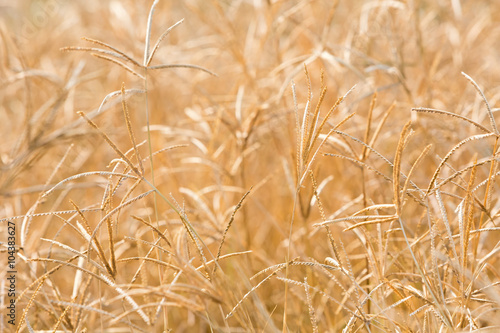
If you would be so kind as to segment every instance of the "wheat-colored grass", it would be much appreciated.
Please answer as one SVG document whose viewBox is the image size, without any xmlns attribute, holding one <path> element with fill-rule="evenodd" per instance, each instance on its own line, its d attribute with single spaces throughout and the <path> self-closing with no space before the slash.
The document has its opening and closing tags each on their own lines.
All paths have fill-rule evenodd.
<svg viewBox="0 0 500 333">
<path fill-rule="evenodd" d="M 498 146 L 500 27 L 497 15 L 500 3 L 485 0 L 415 1 L 273 1 L 96 1 L 25 0 L 0 4 L 0 242 L 3 263 L 7 262 L 7 226 L 16 226 L 16 326 L 8 325 L 3 308 L 0 331 L 39 332 L 453 332 L 500 330 L 500 313 Z M 1 305 L 11 300 L 2 281 Z M 3 265 L 0 277 L 5 282 L 8 269 Z"/>
</svg>

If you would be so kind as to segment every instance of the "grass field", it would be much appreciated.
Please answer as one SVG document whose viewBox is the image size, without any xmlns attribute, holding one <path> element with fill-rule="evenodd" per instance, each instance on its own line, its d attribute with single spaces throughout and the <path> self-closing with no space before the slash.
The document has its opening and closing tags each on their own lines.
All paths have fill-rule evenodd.
<svg viewBox="0 0 500 333">
<path fill-rule="evenodd" d="M 333 1 L 327 0 L 293 1 L 266 0 L 106 1 L 25 0 L 0 2 L 0 215 L 2 332 L 495 332 L 500 330 L 500 226 L 499 177 L 500 2 L 483 0 Z"/>
</svg>

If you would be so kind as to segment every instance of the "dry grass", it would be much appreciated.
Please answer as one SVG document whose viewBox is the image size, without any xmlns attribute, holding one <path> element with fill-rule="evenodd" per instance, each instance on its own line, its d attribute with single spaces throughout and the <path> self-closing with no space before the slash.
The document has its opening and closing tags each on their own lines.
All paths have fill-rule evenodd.
<svg viewBox="0 0 500 333">
<path fill-rule="evenodd" d="M 2 137 L 0 148 L 0 238 L 6 254 L 7 221 L 16 222 L 17 331 L 116 332 L 427 332 L 496 331 L 500 329 L 499 213 L 498 188 L 500 69 L 500 3 L 493 1 L 325 1 L 159 1 L 151 11 L 152 1 L 22 1 L 0 3 L 0 125 Z M 15 331 L 3 318 L 0 330 Z M 2 305 L 9 301 L 3 288 Z M 6 280 L 6 266 L 0 276 Z"/>
</svg>

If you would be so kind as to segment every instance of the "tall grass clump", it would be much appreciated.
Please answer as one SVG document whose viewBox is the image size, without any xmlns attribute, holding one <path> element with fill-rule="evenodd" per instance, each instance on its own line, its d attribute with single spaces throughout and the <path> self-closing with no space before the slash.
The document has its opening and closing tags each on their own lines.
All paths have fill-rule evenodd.
<svg viewBox="0 0 500 333">
<path fill-rule="evenodd" d="M 6 264 L 1 268 L 1 305 L 16 301 L 15 325 L 8 324 L 7 309 L 3 306 L 0 332 L 434 332 L 494 331 L 500 328 L 499 250 L 498 125 L 500 25 L 495 15 L 500 5 L 490 1 L 215 1 L 96 1 L 75 2 L 25 0 L 0 5 L 0 131 L 0 244 L 5 264 L 9 253 L 8 227 L 15 224 L 16 296 L 9 295 L 6 279 L 11 274 Z"/>
</svg>

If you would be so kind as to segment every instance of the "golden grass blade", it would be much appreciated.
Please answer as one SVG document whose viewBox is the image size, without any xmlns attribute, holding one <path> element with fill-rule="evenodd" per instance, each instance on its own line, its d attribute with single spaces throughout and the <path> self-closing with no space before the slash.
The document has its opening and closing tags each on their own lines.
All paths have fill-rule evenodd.
<svg viewBox="0 0 500 333">
<path fill-rule="evenodd" d="M 37 287 L 34 291 L 25 308 L 19 320 L 18 325 L 15 333 L 19 333 L 21 328 L 23 325 L 25 321 L 28 312 L 35 299 L 36 296 L 40 290 L 48 276 L 44 276 L 41 280 Z"/>
<path fill-rule="evenodd" d="M 124 83 L 122 83 L 121 93 L 122 101 L 122 108 L 124 115 L 128 133 L 135 153 L 135 156 L 139 165 L 139 168 L 141 172 L 141 176 L 144 177 L 145 173 L 144 170 L 144 166 L 143 166 L 141 157 L 137 146 L 134 134 L 132 128 L 130 117 L 127 104 L 125 99 L 125 95 L 126 93 Z"/>
<path fill-rule="evenodd" d="M 88 250 L 90 253 L 90 249 L 93 241 L 97 241 L 96 237 L 97 233 L 104 222 L 106 222 L 108 218 L 112 216 L 117 212 L 123 208 L 141 199 L 154 192 L 156 191 L 154 190 L 150 190 L 124 202 L 107 213 L 100 221 L 97 225 L 92 234 L 89 240 Z"/>
<path fill-rule="evenodd" d="M 88 256 L 86 255 L 87 251 L 80 252 L 75 249 L 74 249 L 67 245 L 57 241 L 49 239 L 43 238 L 40 240 L 45 241 L 58 246 L 74 254 L 83 259 L 88 259 Z M 91 259 L 90 258 L 90 263 L 95 267 L 102 272 L 107 272 L 104 267 L 100 266 L 98 263 Z"/>
<path fill-rule="evenodd" d="M 142 180 L 136 180 L 130 187 L 125 194 L 122 199 L 120 203 L 120 205 L 124 203 L 132 195 L 136 189 L 142 182 Z M 115 195 L 116 193 L 117 188 L 116 188 L 112 194 L 110 195 Z M 119 184 L 117 184 L 117 186 L 118 187 Z"/>
<path fill-rule="evenodd" d="M 171 247 L 172 247 L 171 243 L 160 230 L 145 220 L 137 216 L 131 215 L 131 217 L 139 221 L 144 224 L 150 228 L 162 239 Z"/>
<path fill-rule="evenodd" d="M 492 207 L 492 192 L 491 190 L 495 183 L 495 177 L 493 176 L 498 168 L 498 163 L 495 159 L 490 165 L 489 175 L 487 179 L 476 186 L 472 191 L 473 193 L 478 188 L 479 188 L 482 183 L 485 183 L 486 185 L 483 202 L 484 210 L 481 206 L 482 211 L 477 228 L 480 229 L 483 227 L 485 214 L 491 220 L 493 220 L 489 211 L 489 207 Z M 478 247 L 480 242 L 479 239 L 479 234 L 476 238 L 474 248 L 473 255 L 474 261 L 477 256 Z M 492 156 L 497 152 L 498 144 L 498 137 L 497 136 L 492 152 Z"/>
<path fill-rule="evenodd" d="M 396 151 L 396 154 L 394 159 L 393 172 L 393 187 L 394 203 L 396 208 L 396 212 L 398 216 L 400 216 L 402 207 L 401 207 L 400 184 L 400 177 L 401 159 L 404 148 L 408 139 L 411 123 L 411 121 L 408 121 L 403 128 L 400 137 Z"/>
<path fill-rule="evenodd" d="M 54 301 L 54 303 L 73 308 L 78 308 L 82 312 L 84 310 L 93 313 L 105 316 L 124 324 L 130 328 L 138 331 L 144 333 L 150 333 L 150 331 L 143 328 L 130 322 L 130 320 L 125 320 L 120 318 L 112 313 L 86 305 L 67 302 L 61 301 Z M 81 332 L 83 333 L 88 331 L 84 328 Z M 132 310 L 126 313 L 129 314 L 134 312 Z"/>
<path fill-rule="evenodd" d="M 353 214 L 352 215 L 352 216 L 356 216 L 375 210 L 377 211 L 383 209 L 394 209 L 395 211 L 395 205 L 393 204 L 375 204 L 377 205 L 372 205 L 368 207 L 362 209 Z"/>
<path fill-rule="evenodd" d="M 383 118 L 382 119 L 379 123 L 374 133 L 372 138 L 367 146 L 374 147 L 375 143 L 378 138 L 383 126 L 391 113 L 394 109 L 396 105 L 394 101 L 384 114 Z M 368 152 L 365 155 L 365 159 L 367 158 L 370 153 L 370 151 L 366 151 Z"/>
<path fill-rule="evenodd" d="M 44 198 L 50 195 L 56 189 L 65 183 L 79 178 L 95 175 L 106 176 L 114 176 L 126 178 L 138 179 L 137 177 L 132 175 L 114 172 L 98 171 L 94 171 L 96 172 L 87 172 L 78 174 L 67 178 L 61 181 L 45 192 L 42 196 L 42 198 Z"/>
<path fill-rule="evenodd" d="M 301 146 L 299 158 L 301 162 L 301 170 L 305 163 L 306 152 L 308 148 L 306 142 L 309 135 L 308 130 L 309 132 L 309 119 L 310 115 L 309 114 L 313 96 L 312 91 L 311 84 L 311 80 L 307 68 L 306 64 L 304 64 L 304 72 L 306 77 L 308 90 L 306 106 L 304 112 L 300 135 L 301 135 Z"/>
<path fill-rule="evenodd" d="M 74 256 L 76 257 L 73 257 L 69 260 L 64 261 L 56 259 L 46 258 L 34 258 L 29 260 L 29 262 L 47 262 L 60 264 L 60 266 L 56 266 L 58 269 L 65 266 L 68 267 L 75 268 L 73 269 L 79 270 L 95 278 L 105 282 L 106 281 L 103 277 L 106 275 L 99 275 L 89 270 L 79 266 L 71 263 L 74 259 L 78 258 L 78 256 Z M 38 279 L 42 279 L 48 277 L 50 274 L 47 273 L 40 278 Z M 52 274 L 56 271 L 51 271 Z"/>
<path fill-rule="evenodd" d="M 56 175 L 61 168 L 62 165 L 67 158 L 70 152 L 74 146 L 72 143 L 68 148 L 65 153 L 56 166 L 53 171 L 47 179 L 45 183 L 45 187 L 49 185 L 52 180 Z M 32 219 L 32 217 L 28 217 L 24 219 L 24 220 L 21 226 L 21 247 L 25 247 L 26 241 L 29 231 Z M 44 194 L 40 193 L 34 205 L 28 210 L 27 215 L 31 215 L 42 202 L 44 198 Z"/>
<path fill-rule="evenodd" d="M 281 264 L 277 264 L 273 265 L 261 270 L 249 278 L 250 281 L 258 277 L 259 276 L 274 270 L 278 269 L 282 269 L 286 267 L 287 265 L 287 263 L 279 263 Z M 293 265 L 299 258 L 298 256 L 289 262 L 288 265 Z"/>
<path fill-rule="evenodd" d="M 101 279 L 104 281 L 111 287 L 126 300 L 139 315 L 142 319 L 146 325 L 150 326 L 151 324 L 150 320 L 146 314 L 144 312 L 132 298 L 130 295 L 129 295 L 120 287 L 114 282 L 107 277 L 103 275 L 101 275 Z"/>
<path fill-rule="evenodd" d="M 299 56 L 288 62 L 275 68 L 272 72 L 276 73 L 281 71 L 281 69 L 286 68 L 290 65 L 299 64 L 290 70 L 290 74 L 285 78 L 284 82 L 279 91 L 276 98 L 279 102 L 282 99 L 288 86 L 295 76 L 299 74 L 303 69 L 304 65 L 310 64 L 316 60 L 321 56 L 321 53 L 315 51 L 315 53 L 302 56 Z"/>
<path fill-rule="evenodd" d="M 437 201 L 438 201 L 439 208 L 441 212 L 442 218 L 446 228 L 448 240 L 449 241 L 452 252 L 457 263 L 459 262 L 459 258 L 457 253 L 456 251 L 455 244 L 453 240 L 453 235 L 448 217 L 448 215 L 441 196 L 441 192 L 438 188 L 435 192 Z"/>
<path fill-rule="evenodd" d="M 267 276 L 261 281 L 246 293 L 242 298 L 233 308 L 226 316 L 226 320 L 227 319 L 233 315 L 237 309 L 250 294 L 257 289 L 263 284 L 274 276 L 280 271 L 289 266 L 287 265 L 293 262 L 293 259 L 291 262 L 285 263 L 281 265 L 277 268 L 270 274 Z"/>
<path fill-rule="evenodd" d="M 324 297 L 340 306 L 342 308 L 356 318 L 362 320 L 362 317 L 358 314 L 352 310 L 348 308 L 345 304 L 339 301 L 330 295 L 319 289 L 315 287 L 309 286 L 309 289 L 313 289 L 316 293 L 320 294 Z M 304 283 L 290 279 L 285 278 L 278 276 L 276 278 L 281 281 L 294 285 L 301 286 L 299 287 L 305 288 Z"/>
<path fill-rule="evenodd" d="M 390 281 L 387 280 L 383 282 L 390 287 L 389 288 L 401 299 L 403 299 L 405 298 L 404 294 L 398 289 L 404 289 L 404 286 L 396 285 Z M 409 310 L 409 311 L 413 312 L 413 307 L 411 302 L 405 302 Z M 420 294 L 416 290 L 415 294 L 417 294 L 417 298 L 421 298 Z M 416 295 L 411 295 L 414 296 Z"/>
<path fill-rule="evenodd" d="M 180 206 L 176 200 L 172 197 L 174 203 L 177 210 L 176 211 L 182 222 L 185 229 L 191 240 L 194 244 L 199 254 L 205 268 L 207 268 L 206 265 L 207 260 L 204 253 L 203 249 L 202 244 L 208 249 L 201 239 L 198 234 L 194 229 L 184 209 Z M 213 257 L 210 251 L 209 254 Z"/>
<path fill-rule="evenodd" d="M 257 289 L 264 283 L 267 281 L 276 274 L 278 270 L 277 269 L 276 271 L 269 275 L 261 281 L 255 286 L 246 293 L 242 298 L 225 317 L 226 320 L 232 316 L 238 308 L 243 302 L 251 293 Z M 283 266 L 283 267 L 279 269 L 280 271 L 281 270 L 287 266 Z"/>
<path fill-rule="evenodd" d="M 218 76 L 217 74 L 203 67 L 197 65 L 187 64 L 164 64 L 160 65 L 157 65 L 148 67 L 148 69 L 155 70 L 163 69 L 168 68 L 184 68 L 201 70 L 202 71 L 216 77 Z"/>
<path fill-rule="evenodd" d="M 441 314 L 445 313 L 449 314 L 445 308 L 444 310 L 442 304 L 440 304 L 436 295 L 427 277 L 427 273 L 423 270 L 417 259 L 407 236 L 406 233 L 404 223 L 399 215 L 398 219 L 401 230 L 403 232 L 403 236 L 407 245 L 408 250 L 409 250 L 414 263 L 422 279 L 422 280 L 431 296 L 434 301 L 434 305 L 437 309 L 432 308 L 437 312 L 438 312 L 439 316 L 442 320 L 442 321 L 446 326 L 451 328 L 453 326 L 449 316 L 444 316 Z"/>
<path fill-rule="evenodd" d="M 476 159 L 474 165 L 471 171 L 465 199 L 464 212 L 465 224 L 463 232 L 462 258 L 462 284 L 465 289 L 465 271 L 467 270 L 468 262 L 468 250 L 470 238 L 470 233 L 473 225 L 474 203 L 472 189 L 474 185 L 477 167 L 477 161 Z"/>
<path fill-rule="evenodd" d="M 429 229 L 430 239 L 430 249 L 432 261 L 433 269 L 432 275 L 433 275 L 435 281 L 437 281 L 437 287 L 436 287 L 439 291 L 440 298 L 441 303 L 446 304 L 446 299 L 444 294 L 444 290 L 438 263 L 436 244 L 437 230 L 437 224 L 434 220 L 428 210 L 427 212 L 427 217 Z M 449 311 L 445 312 L 449 315 Z"/>
<path fill-rule="evenodd" d="M 368 111 L 367 121 L 366 128 L 363 141 L 366 143 L 368 142 L 370 135 L 373 111 L 376 103 L 377 97 L 377 93 L 376 91 L 373 95 Z M 367 152 L 367 148 L 364 146 L 362 151 L 361 158 L 359 158 L 363 161 L 365 160 Z"/>
<path fill-rule="evenodd" d="M 153 152 L 151 156 L 148 156 L 142 159 L 143 162 L 146 161 L 152 157 L 153 157 L 161 153 L 171 150 L 179 148 L 183 148 L 188 147 L 190 146 L 187 144 L 177 144 L 179 145 L 175 145 L 168 147 L 163 148 L 157 151 Z"/>
<path fill-rule="evenodd" d="M 376 169 L 369 165 L 356 159 L 352 158 L 342 155 L 327 153 L 322 154 L 325 156 L 335 157 L 347 160 L 361 167 L 365 167 L 370 170 L 374 171 L 375 173 L 383 178 L 387 181 L 392 182 L 392 179 Z"/>
<path fill-rule="evenodd" d="M 318 188 L 317 182 L 314 176 L 314 174 L 312 170 L 309 171 L 309 172 L 311 179 L 311 180 L 313 187 L 313 197 L 312 197 L 310 202 L 310 206 L 313 206 L 317 201 L 318 207 L 322 221 L 326 221 L 326 215 L 321 201 L 319 195 L 321 190 L 319 189 Z"/>
<path fill-rule="evenodd" d="M 342 125 L 354 115 L 355 114 L 351 114 L 347 116 L 339 123 L 339 124 L 328 132 L 323 139 L 319 144 L 315 151 L 313 155 L 308 162 L 308 163 L 305 167 L 305 168 L 298 184 L 299 188 L 301 186 L 313 164 L 315 161 L 317 155 L 320 151 L 321 149 L 332 133 L 336 132 L 336 129 Z M 307 155 L 309 155 L 309 152 L 307 152 Z"/>
<path fill-rule="evenodd" d="M 375 318 L 381 315 L 389 310 L 393 309 L 400 305 L 401 304 L 408 304 L 411 302 L 407 302 L 414 296 L 412 295 L 410 295 L 392 304 L 388 307 L 382 310 L 382 312 L 381 312 L 375 316 Z"/>
<path fill-rule="evenodd" d="M 95 243 L 97 251 L 99 258 L 109 274 L 113 277 L 115 276 L 115 272 L 111 266 L 110 265 L 105 256 L 104 251 L 98 239 L 95 239 Z M 73 206 L 81 218 L 86 231 L 88 235 L 92 235 L 92 231 L 88 222 L 86 218 L 77 205 L 71 200 L 70 201 L 70 202 Z M 90 250 L 91 248 L 90 245 L 87 251 L 88 255 L 87 258 L 90 263 Z"/>
<path fill-rule="evenodd" d="M 429 195 L 434 186 L 439 187 L 442 185 L 437 186 L 435 183 L 438 176 L 441 170 L 445 164 L 453 154 L 454 153 L 461 147 L 465 144 L 472 141 L 485 139 L 486 138 L 492 137 L 496 137 L 497 135 L 493 133 L 488 133 L 490 134 L 485 134 L 472 136 L 465 139 L 461 141 L 452 148 L 445 156 L 440 163 L 433 175 L 429 184 L 428 188 L 426 192 L 426 195 Z"/>
<path fill-rule="evenodd" d="M 106 56 L 115 57 L 126 61 L 130 61 L 128 57 L 125 57 L 118 53 L 107 50 L 102 49 L 98 48 L 90 47 L 68 46 L 70 47 L 66 47 L 60 48 L 60 51 L 64 52 L 77 51 L 94 53 L 99 54 Z"/>
<path fill-rule="evenodd" d="M 117 272 L 116 267 L 115 246 L 114 234 L 113 229 L 113 222 L 111 218 L 107 218 L 106 221 L 108 236 L 108 241 L 109 257 L 110 255 L 109 262 L 111 267 L 110 268 L 110 274 L 113 278 L 115 277 Z"/>
<path fill-rule="evenodd" d="M 113 176 L 108 176 L 107 180 L 108 180 L 102 197 L 101 204 L 101 209 L 106 212 L 111 205 L 112 200 L 115 195 L 117 190 L 124 184 L 125 178 L 121 177 L 118 178 L 115 184 L 113 184 Z M 120 168 L 119 167 L 123 164 L 121 160 L 117 158 L 117 160 L 111 162 L 116 164 L 113 169 L 113 173 Z M 134 184 L 129 190 L 129 192 L 134 189 L 138 185 L 134 185 L 141 182 L 141 179 L 137 179 Z M 124 171 L 129 171 L 126 165 Z M 125 153 L 127 156 L 130 152 L 130 150 Z M 128 192 L 127 194 L 123 200 L 125 200 L 128 196 Z"/>
<path fill-rule="evenodd" d="M 361 140 L 347 133 L 335 129 L 333 132 L 336 134 L 343 135 L 341 136 L 346 137 L 360 144 L 364 147 L 371 151 L 384 161 L 384 162 L 392 167 L 394 165 L 388 159 L 376 150 Z M 355 157 L 358 158 L 358 156 Z"/>
<path fill-rule="evenodd" d="M 479 86 L 470 76 L 463 72 L 460 73 L 474 86 L 474 87 L 479 93 L 484 101 L 487 108 L 487 112 L 490 122 L 492 128 L 495 134 L 499 135 L 500 133 L 496 125 L 496 122 L 493 115 L 492 110 L 488 101 L 483 92 Z"/>
<path fill-rule="evenodd" d="M 155 250 L 160 251 L 166 251 L 169 255 L 173 254 L 158 246 L 159 242 L 160 244 L 161 238 L 157 238 L 148 251 L 144 257 L 149 258 L 149 257 Z M 145 265 L 146 261 L 142 260 L 139 266 L 134 274 L 130 280 L 130 284 L 134 284 L 141 274 L 143 274 L 143 268 Z M 133 239 L 138 243 L 142 243 L 148 244 L 150 242 L 147 242 L 143 240 L 137 239 Z M 138 244 L 138 248 L 140 245 Z"/>
<path fill-rule="evenodd" d="M 254 252 L 250 250 L 248 251 L 236 252 L 223 255 L 219 256 L 219 260 L 241 255 L 253 253 Z M 215 259 L 209 261 L 205 264 L 208 266 L 208 265 L 216 263 Z M 205 267 L 204 265 L 200 265 L 202 266 L 199 266 L 195 269 L 198 271 Z"/>
<path fill-rule="evenodd" d="M 309 317 L 312 325 L 313 333 L 318 333 L 318 322 L 317 320 L 315 311 L 313 305 L 312 307 L 312 302 L 311 297 L 309 291 L 310 287 L 307 282 L 307 278 L 304 278 L 304 286 L 306 297 L 306 302 L 308 306 L 309 313 Z"/>
<path fill-rule="evenodd" d="M 83 40 L 96 44 L 103 46 L 110 49 L 118 54 L 118 58 L 119 57 L 133 64 L 138 67 L 142 67 L 139 63 L 125 53 L 114 47 L 108 44 L 101 41 L 90 38 L 84 37 L 82 37 Z"/>
<path fill-rule="evenodd" d="M 300 175 L 301 170 L 303 169 L 304 163 L 304 157 L 306 148 L 305 143 L 305 137 L 307 136 L 307 132 L 308 128 L 306 127 L 309 115 L 308 114 L 310 105 L 310 103 L 309 99 L 306 103 L 305 109 L 304 113 L 302 117 L 302 123 L 297 129 L 298 135 L 298 139 L 300 142 L 298 149 L 299 154 L 295 157 L 298 159 L 299 169 L 299 173 L 298 171 L 297 175 Z"/>
<path fill-rule="evenodd" d="M 320 226 L 342 222 L 346 222 L 368 219 L 389 218 L 393 218 L 396 216 L 394 215 L 364 215 L 360 216 L 352 216 L 340 218 L 332 219 L 334 220 L 329 220 L 319 223 L 314 224 L 312 225 L 318 227 Z"/>
<path fill-rule="evenodd" d="M 145 81 L 145 77 L 142 75 L 138 73 L 130 67 L 119 61 L 113 58 L 97 53 L 91 53 L 91 55 L 101 59 L 106 60 L 115 64 L 116 64 L 121 67 L 127 71 L 140 78 Z"/>
<path fill-rule="evenodd" d="M 150 303 L 139 305 L 140 310 L 141 309 L 154 308 L 160 306 L 160 312 L 162 307 L 169 308 L 173 308 L 188 309 L 194 312 L 200 312 L 204 310 L 200 305 L 189 302 L 181 302 L 185 300 L 184 298 L 172 296 L 175 294 L 169 294 L 170 298 L 175 301 L 169 302 L 164 301 L 162 304 Z M 119 315 L 114 317 L 111 322 L 113 324 L 117 322 L 125 322 L 127 319 L 123 319 L 129 316 L 135 312 L 132 308 L 131 310 L 125 311 Z M 172 332 L 172 329 L 163 332 Z M 152 322 L 152 326 L 156 324 L 156 322 Z M 146 332 L 145 330 L 141 332 Z M 133 326 L 130 327 L 134 328 Z"/>
<path fill-rule="evenodd" d="M 294 108 L 295 124 L 295 132 L 296 140 L 295 145 L 296 143 L 295 151 L 296 157 L 295 155 L 296 167 L 296 179 L 298 179 L 298 176 L 300 172 L 300 165 L 301 143 L 301 130 L 299 114 L 299 110 L 297 98 L 297 95 L 295 83 L 292 79 L 291 85 L 293 101 Z"/>
<path fill-rule="evenodd" d="M 74 276 L 72 290 L 71 298 L 75 303 L 78 298 L 80 298 L 80 302 L 85 296 L 89 282 L 91 278 L 87 276 L 87 281 L 83 284 L 83 272 L 79 269 Z M 80 313 L 75 314 L 72 310 L 71 317 L 73 324 L 76 328 L 79 324 L 79 319 Z M 86 261 L 86 258 L 80 257 L 77 262 L 77 266 L 83 267 Z M 104 272 L 104 269 L 101 270 Z M 82 286 L 83 285 L 83 289 Z"/>
<path fill-rule="evenodd" d="M 200 193 L 196 193 L 196 192 L 188 188 L 180 187 L 179 192 L 185 195 L 186 195 L 193 200 L 200 211 L 204 212 L 207 219 L 207 220 L 214 229 L 218 229 L 219 227 L 218 219 L 215 214 L 209 207 L 207 203 L 204 199 Z"/>
<path fill-rule="evenodd" d="M 24 218 L 28 216 L 31 217 L 35 217 L 54 216 L 70 214 L 74 214 L 78 212 L 75 210 L 66 210 L 64 211 L 59 211 L 40 213 L 28 215 L 23 215 L 11 217 L 4 218 L 0 219 L 0 222 L 2 222 Z M 99 208 L 95 208 L 97 209 L 81 209 L 82 212 L 99 212 L 103 211 Z"/>
<path fill-rule="evenodd" d="M 75 208 L 75 212 L 81 217 L 83 223 L 81 224 L 85 227 L 85 231 L 88 233 L 86 234 L 91 234 L 91 229 L 89 224 L 86 218 L 83 213 L 75 203 L 70 199 L 70 204 Z"/>
<path fill-rule="evenodd" d="M 122 262 L 127 263 L 131 261 L 137 261 L 135 260 L 151 262 L 162 266 L 172 268 L 178 271 L 182 270 L 178 267 L 174 265 L 157 259 L 146 257 L 129 257 L 127 258 L 118 259 L 117 262 L 122 263 Z"/>
<path fill-rule="evenodd" d="M 32 327 L 30 323 L 28 318 L 25 318 L 25 320 L 26 328 L 27 328 L 29 333 L 35 333 L 35 332 Z M 58 333 L 60 333 L 59 331 Z"/>
<path fill-rule="evenodd" d="M 470 170 L 474 167 L 476 166 L 480 166 L 491 162 L 495 160 L 498 157 L 493 157 L 495 158 L 488 158 L 477 162 L 477 164 L 468 165 L 468 166 L 456 171 L 451 175 L 443 180 L 434 187 L 436 188 L 440 188 L 444 185 L 450 182 L 455 178 L 466 172 Z M 478 204 L 482 206 L 482 202 L 477 202 Z M 433 193 L 434 189 L 430 192 Z"/>
<path fill-rule="evenodd" d="M 64 319 L 68 319 L 67 316 L 68 312 L 72 306 L 71 307 L 71 304 L 67 305 L 60 317 L 58 319 L 55 326 L 54 325 L 53 333 L 56 333 L 59 327 Z M 71 301 L 74 302 L 74 300 Z"/>
<path fill-rule="evenodd" d="M 227 226 L 224 231 L 221 240 L 217 253 L 215 260 L 216 266 L 215 264 L 213 274 L 215 274 L 217 266 L 219 266 L 217 264 L 219 260 L 224 242 L 227 234 L 234 220 L 234 218 L 237 212 L 241 207 L 245 199 L 250 193 L 252 189 L 252 186 L 243 196 L 238 203 L 234 209 Z"/>
<path fill-rule="evenodd" d="M 423 159 L 428 153 L 432 147 L 432 144 L 428 144 L 424 149 L 419 155 L 409 171 L 402 190 L 401 195 L 400 202 L 404 204 L 404 199 L 406 195 L 411 177 L 413 173 L 418 167 Z"/>
<path fill-rule="evenodd" d="M 353 225 L 342 230 L 345 232 L 359 227 L 368 225 L 392 222 L 398 219 L 396 218 L 398 217 L 394 216 L 392 217 L 384 218 L 361 222 Z"/>
<path fill-rule="evenodd" d="M 313 135 L 319 135 L 319 133 L 316 133 L 317 127 L 317 123 L 319 119 L 320 109 L 322 103 L 325 97 L 327 91 L 327 87 L 323 87 L 320 94 L 316 107 L 313 113 L 311 123 L 310 121 L 310 126 L 307 131 L 307 138 L 304 144 L 305 150 L 302 157 L 304 160 L 304 164 L 306 164 L 309 153 L 312 149 L 314 144 Z"/>
<path fill-rule="evenodd" d="M 16 303 L 19 303 L 20 301 L 24 296 L 32 287 L 38 283 L 40 283 L 46 279 L 49 275 L 57 271 L 64 266 L 64 264 L 60 264 L 50 270 L 46 273 L 36 279 L 30 284 L 18 295 L 16 299 Z M 66 261 L 67 262 L 68 262 L 72 261 L 80 257 L 76 255 Z"/>
<path fill-rule="evenodd" d="M 65 266 L 75 267 L 78 270 L 85 272 L 89 272 L 81 267 L 70 264 L 73 260 L 81 257 L 78 255 L 76 255 L 64 262 L 63 261 L 47 259 L 43 260 L 44 259 L 38 259 L 38 261 L 59 262 L 57 263 L 61 263 L 38 278 L 33 281 L 24 291 L 20 293 L 16 300 L 17 304 L 24 296 L 35 284 L 40 283 L 38 289 L 42 283 L 46 279 L 52 274 L 59 270 L 61 268 Z M 100 276 L 90 272 L 88 281 L 90 282 L 90 277 L 94 277 L 100 280 Z M 31 259 L 31 261 L 37 261 L 37 259 Z M 34 295 L 31 297 L 33 298 L 36 296 Z"/>
<path fill-rule="evenodd" d="M 79 115 L 86 120 L 89 125 L 95 129 L 118 155 L 123 159 L 139 178 L 143 178 L 142 174 L 140 172 L 133 164 L 121 151 L 107 135 L 89 118 L 88 118 L 84 112 L 80 111 L 76 113 Z"/>
<path fill-rule="evenodd" d="M 182 19 L 180 20 L 170 27 L 163 33 L 157 41 L 153 49 L 148 57 L 146 62 L 143 66 L 148 67 L 150 64 L 159 46 L 162 41 L 170 32 L 173 29 L 177 26 L 184 22 L 184 19 Z M 153 6 L 155 5 L 154 3 Z"/>
<path fill-rule="evenodd" d="M 156 244 L 159 240 L 160 239 L 156 239 L 155 243 L 153 243 L 146 240 L 132 237 L 125 236 L 124 239 L 132 241 L 138 243 L 143 243 L 146 245 L 159 250 L 167 254 L 172 255 L 173 253 L 160 246 Z"/>
<path fill-rule="evenodd" d="M 365 314 L 363 310 L 360 306 L 360 294 L 358 289 L 361 289 L 362 292 L 365 292 L 359 285 L 356 281 L 356 279 L 353 273 L 352 264 L 351 266 L 351 261 L 348 255 L 343 242 L 341 238 L 339 238 L 339 243 L 342 250 L 345 261 L 345 269 L 343 266 L 340 271 L 345 274 L 345 276 L 349 278 L 353 284 L 350 289 L 354 292 L 355 297 L 353 301 L 361 316 L 364 318 Z"/>
<path fill-rule="evenodd" d="M 464 116 L 450 112 L 441 110 L 428 108 L 424 108 L 420 107 L 421 108 L 412 108 L 413 112 L 437 114 L 444 115 L 460 119 L 465 121 L 468 122 L 474 126 L 487 133 L 491 133 L 492 132 L 480 124 Z"/>
<path fill-rule="evenodd" d="M 105 103 L 110 99 L 116 96 L 121 95 L 122 95 L 122 91 L 120 90 L 116 90 L 118 91 L 115 91 L 106 95 L 104 99 L 102 101 L 97 111 L 97 114 L 101 113 Z M 146 93 L 146 91 L 141 89 L 129 89 L 125 90 L 125 95 L 130 94 L 142 94 Z"/>
<path fill-rule="evenodd" d="M 315 135 L 312 141 L 312 145 L 315 145 L 314 144 L 318 138 L 324 126 L 329 119 L 333 112 L 338 109 L 339 105 L 348 97 L 355 88 L 355 84 L 352 88 L 347 91 L 347 93 L 340 97 L 328 112 L 315 132 Z M 346 117 L 338 124 L 335 127 L 335 129 L 339 128 L 348 120 L 353 116 L 355 116 L 353 112 Z"/>
<path fill-rule="evenodd" d="M 150 47 L 151 29 L 153 20 L 153 16 L 155 9 L 156 5 L 160 2 L 157 0 L 155 0 L 152 5 L 150 11 L 148 18 L 147 25 L 144 53 L 143 64 L 144 67 L 147 67 L 147 64 L 150 57 Z"/>
</svg>

